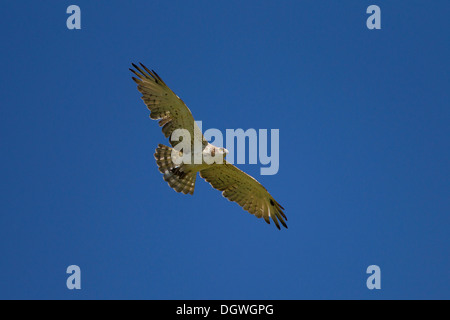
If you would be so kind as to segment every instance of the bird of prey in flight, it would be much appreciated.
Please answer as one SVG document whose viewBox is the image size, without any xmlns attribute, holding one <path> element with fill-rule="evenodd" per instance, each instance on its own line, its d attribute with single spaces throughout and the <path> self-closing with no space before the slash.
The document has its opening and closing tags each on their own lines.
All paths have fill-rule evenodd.
<svg viewBox="0 0 450 320">
<path fill-rule="evenodd" d="M 245 173 L 224 159 L 228 151 L 224 148 L 217 147 L 209 143 L 203 136 L 195 121 L 191 112 L 184 102 L 170 89 L 156 72 L 148 69 L 141 63 L 139 67 L 133 63 L 134 69 L 129 69 L 137 76 L 132 78 L 137 84 L 138 91 L 142 94 L 142 98 L 150 112 L 150 118 L 158 121 L 166 138 L 171 138 L 176 129 L 185 129 L 190 133 L 191 145 L 198 143 L 201 147 L 202 156 L 216 156 L 223 157 L 223 162 L 206 163 L 203 159 L 200 164 L 192 163 L 183 163 L 179 158 L 184 154 L 180 152 L 173 152 L 178 143 L 168 139 L 173 148 L 159 144 L 154 155 L 160 171 L 163 175 L 164 180 L 177 192 L 193 195 L 197 173 L 217 190 L 222 191 L 222 195 L 229 200 L 237 203 L 245 210 L 259 218 L 263 218 L 270 225 L 270 217 L 280 230 L 280 223 L 287 228 L 284 209 L 255 178 Z"/>
</svg>

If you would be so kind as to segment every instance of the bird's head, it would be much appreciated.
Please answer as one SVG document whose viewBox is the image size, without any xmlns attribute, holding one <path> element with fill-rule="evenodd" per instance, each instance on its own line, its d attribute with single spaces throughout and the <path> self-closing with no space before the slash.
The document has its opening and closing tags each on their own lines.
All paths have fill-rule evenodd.
<svg viewBox="0 0 450 320">
<path fill-rule="evenodd" d="M 225 160 L 226 155 L 229 153 L 228 150 L 222 147 L 217 147 L 219 148 L 216 148 L 220 158 L 221 159 L 219 163 L 223 163 Z"/>
<path fill-rule="evenodd" d="M 218 147 L 211 145 L 210 144 L 207 153 L 209 158 L 209 156 L 210 156 L 217 159 L 217 157 L 221 157 L 223 159 L 227 156 L 225 155 L 229 153 L 228 150 L 222 147 Z"/>
<path fill-rule="evenodd" d="M 230 152 L 225 148 L 221 147 L 219 148 L 217 149 L 219 149 L 219 153 L 223 154 L 225 158 L 225 156 Z"/>
</svg>

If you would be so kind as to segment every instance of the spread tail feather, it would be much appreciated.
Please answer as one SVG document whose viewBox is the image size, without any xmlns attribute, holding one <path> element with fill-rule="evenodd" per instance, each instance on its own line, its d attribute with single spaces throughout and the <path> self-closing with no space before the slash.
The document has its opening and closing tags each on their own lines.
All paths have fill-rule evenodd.
<svg viewBox="0 0 450 320">
<path fill-rule="evenodd" d="M 196 177 L 198 172 L 185 172 L 184 170 L 185 168 L 183 164 L 178 165 L 173 162 L 172 157 L 172 151 L 173 149 L 165 145 L 159 144 L 154 155 L 160 172 L 163 173 L 163 178 L 169 185 L 172 188 L 177 192 L 181 192 L 185 194 L 193 194 L 194 192 Z"/>
</svg>

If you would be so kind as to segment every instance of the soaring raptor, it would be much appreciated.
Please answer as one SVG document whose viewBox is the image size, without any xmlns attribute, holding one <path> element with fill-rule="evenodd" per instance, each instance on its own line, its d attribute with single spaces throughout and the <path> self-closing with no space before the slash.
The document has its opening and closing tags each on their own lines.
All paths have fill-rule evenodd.
<svg viewBox="0 0 450 320">
<path fill-rule="evenodd" d="M 222 195 L 228 199 L 237 203 L 245 210 L 259 218 L 263 218 L 270 225 L 270 217 L 280 230 L 280 223 L 287 228 L 285 220 L 287 220 L 282 207 L 257 180 L 223 159 L 228 151 L 208 143 L 195 122 L 191 112 L 184 102 L 168 87 L 155 71 L 147 69 L 143 64 L 139 66 L 132 64 L 135 69 L 129 69 L 137 76 L 132 78 L 135 82 L 144 102 L 150 111 L 150 118 L 158 121 L 166 138 L 170 138 L 176 129 L 186 129 L 190 134 L 192 146 L 197 142 L 201 147 L 203 156 L 220 154 L 223 158 L 222 163 L 215 163 L 209 164 L 204 161 L 199 164 L 190 164 L 184 163 L 176 158 L 182 156 L 181 152 L 174 152 L 173 148 L 160 144 L 156 150 L 155 157 L 159 170 L 163 175 L 164 179 L 175 191 L 193 195 L 197 174 L 211 184 L 212 188 L 222 191 Z M 169 139 L 170 144 L 175 147 L 177 143 Z"/>
</svg>

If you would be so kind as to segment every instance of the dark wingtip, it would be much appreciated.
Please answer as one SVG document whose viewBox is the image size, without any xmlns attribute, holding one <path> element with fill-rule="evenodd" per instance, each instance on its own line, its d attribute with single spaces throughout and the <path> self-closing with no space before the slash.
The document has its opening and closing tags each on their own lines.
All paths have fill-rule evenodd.
<svg viewBox="0 0 450 320">
<path fill-rule="evenodd" d="M 140 62 L 138 63 L 150 74 L 151 74 L 150 70 L 143 64 Z"/>
<path fill-rule="evenodd" d="M 163 82 L 160 76 L 153 70 L 152 71 L 161 82 Z"/>
</svg>

